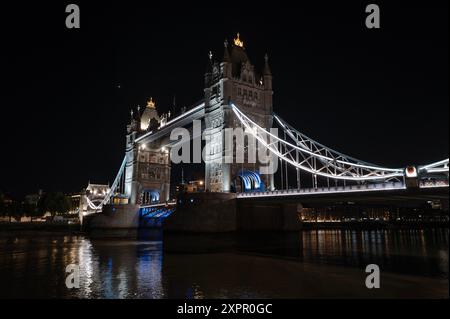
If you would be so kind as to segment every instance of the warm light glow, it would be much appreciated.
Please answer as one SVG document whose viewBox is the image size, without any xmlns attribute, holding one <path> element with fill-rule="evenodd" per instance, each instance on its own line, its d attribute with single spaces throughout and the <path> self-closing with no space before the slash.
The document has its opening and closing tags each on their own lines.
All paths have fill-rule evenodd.
<svg viewBox="0 0 450 319">
<path fill-rule="evenodd" d="M 410 166 L 405 169 L 406 176 L 409 178 L 416 178 L 417 176 L 417 171 L 415 167 L 414 166 Z"/>
<path fill-rule="evenodd" d="M 237 33 L 237 38 L 234 39 L 234 43 L 235 45 L 240 47 L 244 47 L 244 42 L 240 40 L 240 35 L 241 34 Z"/>
<path fill-rule="evenodd" d="M 202 185 L 203 185 L 203 181 L 200 181 L 199 184 Z"/>
<path fill-rule="evenodd" d="M 150 99 L 147 103 L 147 107 L 150 108 L 155 108 L 155 103 L 151 97 Z"/>
</svg>

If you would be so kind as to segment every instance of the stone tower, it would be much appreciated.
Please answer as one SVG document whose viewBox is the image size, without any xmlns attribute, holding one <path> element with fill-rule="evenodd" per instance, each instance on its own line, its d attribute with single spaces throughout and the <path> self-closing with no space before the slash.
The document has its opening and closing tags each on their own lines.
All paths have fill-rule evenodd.
<svg viewBox="0 0 450 319">
<path fill-rule="evenodd" d="M 259 74 L 248 57 L 244 44 L 238 34 L 231 45 L 225 39 L 224 46 L 224 55 L 220 62 L 214 61 L 210 52 L 205 78 L 205 137 L 210 146 L 205 152 L 205 188 L 212 192 L 228 192 L 237 190 L 239 182 L 237 182 L 239 174 L 244 170 L 259 172 L 258 164 L 235 164 L 228 164 L 223 161 L 225 149 L 225 139 L 223 131 L 226 128 L 233 128 L 239 125 L 230 106 L 230 102 L 234 103 L 248 116 L 259 125 L 264 128 L 272 127 L 273 118 L 272 113 L 272 77 L 266 54 L 264 69 Z M 266 189 L 273 189 L 273 174 L 260 176 Z"/>
<path fill-rule="evenodd" d="M 163 144 L 164 140 L 156 140 L 148 144 L 140 143 L 136 143 L 136 139 L 141 135 L 151 130 L 156 129 L 161 125 L 161 119 L 158 114 L 154 101 L 150 98 L 144 111 L 136 118 L 132 111 L 131 122 L 127 127 L 126 144 L 125 190 L 125 194 L 130 200 L 130 204 L 139 204 L 143 205 L 168 201 L 170 193 L 170 175 L 171 171 L 169 151 Z"/>
</svg>

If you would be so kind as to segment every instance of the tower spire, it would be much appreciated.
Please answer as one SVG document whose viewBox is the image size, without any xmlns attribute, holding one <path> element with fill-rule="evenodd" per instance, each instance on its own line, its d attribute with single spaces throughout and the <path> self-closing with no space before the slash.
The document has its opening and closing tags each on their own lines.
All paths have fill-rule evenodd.
<svg viewBox="0 0 450 319">
<path fill-rule="evenodd" d="M 182 166 L 181 173 L 181 184 L 184 185 L 185 184 L 184 175 L 184 170 Z"/>
<path fill-rule="evenodd" d="M 263 75 L 271 75 L 271 70 L 268 62 L 269 58 L 267 53 L 266 52 L 264 59 L 265 59 L 265 63 L 263 71 Z"/>
<path fill-rule="evenodd" d="M 209 51 L 208 56 L 206 69 L 206 73 L 212 73 L 213 65 L 213 55 L 211 51 Z"/>
<path fill-rule="evenodd" d="M 238 46 L 239 47 L 244 48 L 244 43 L 240 38 L 240 34 L 238 31 L 237 36 L 238 37 L 234 38 L 234 45 Z"/>
<path fill-rule="evenodd" d="M 224 44 L 224 53 L 223 62 L 231 62 L 231 60 L 229 54 L 228 47 L 228 43 L 227 39 L 225 39 Z"/>
<path fill-rule="evenodd" d="M 155 109 L 156 108 L 155 103 L 152 98 L 151 96 L 150 98 L 147 102 L 147 108 Z"/>
</svg>

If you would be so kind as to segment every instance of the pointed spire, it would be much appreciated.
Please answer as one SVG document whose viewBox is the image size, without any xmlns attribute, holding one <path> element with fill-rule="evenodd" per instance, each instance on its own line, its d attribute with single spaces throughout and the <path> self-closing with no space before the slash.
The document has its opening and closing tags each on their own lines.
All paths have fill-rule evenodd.
<svg viewBox="0 0 450 319">
<path fill-rule="evenodd" d="M 185 184 L 184 175 L 184 170 L 182 166 L 181 173 L 181 184 L 184 185 Z"/>
<path fill-rule="evenodd" d="M 264 59 L 265 59 L 265 63 L 263 71 L 263 75 L 272 75 L 271 72 L 270 67 L 268 62 L 269 58 L 266 52 Z"/>
<path fill-rule="evenodd" d="M 209 51 L 208 56 L 207 66 L 206 69 L 206 73 L 212 73 L 213 63 L 213 55 L 211 51 Z"/>
<path fill-rule="evenodd" d="M 150 98 L 147 102 L 147 108 L 155 109 L 156 107 L 156 103 L 154 102 L 152 97 L 150 97 Z"/>
<path fill-rule="evenodd" d="M 228 43 L 227 39 L 225 39 L 224 44 L 224 53 L 223 62 L 231 62 L 231 60 L 229 54 L 228 47 Z"/>
<path fill-rule="evenodd" d="M 235 38 L 234 39 L 234 45 L 239 47 L 244 48 L 244 43 L 240 38 L 240 33 L 237 33 L 237 37 Z"/>
<path fill-rule="evenodd" d="M 173 102 L 172 109 L 174 115 L 176 112 L 176 96 L 174 93 L 173 100 Z"/>
</svg>

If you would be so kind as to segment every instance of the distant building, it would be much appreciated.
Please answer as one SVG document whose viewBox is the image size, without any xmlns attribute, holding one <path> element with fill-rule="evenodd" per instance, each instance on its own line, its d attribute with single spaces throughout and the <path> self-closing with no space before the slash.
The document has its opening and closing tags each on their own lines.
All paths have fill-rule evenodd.
<svg viewBox="0 0 450 319">
<path fill-rule="evenodd" d="M 66 195 L 70 198 L 71 204 L 71 209 L 69 213 L 71 215 L 79 214 L 80 213 L 81 201 L 81 196 L 82 196 L 79 192 L 78 194 L 74 193 L 76 194 L 70 194 Z"/>
<path fill-rule="evenodd" d="M 200 192 L 204 192 L 205 190 L 204 180 L 195 180 L 194 181 L 190 181 L 186 183 L 181 183 L 176 186 L 176 192 L 179 193 L 185 193 L 185 192 L 189 193 Z"/>
<path fill-rule="evenodd" d="M 202 180 L 198 180 L 194 181 L 191 181 L 186 184 L 186 189 L 185 187 L 186 192 L 190 193 L 197 192 L 204 192 L 205 190 L 204 181 Z"/>
<path fill-rule="evenodd" d="M 429 203 L 421 208 L 367 207 L 350 204 L 325 207 L 309 208 L 299 208 L 298 213 L 299 218 L 302 222 L 309 223 L 330 223 L 353 222 L 435 222 L 449 222 L 449 211 L 434 203 Z"/>
</svg>

